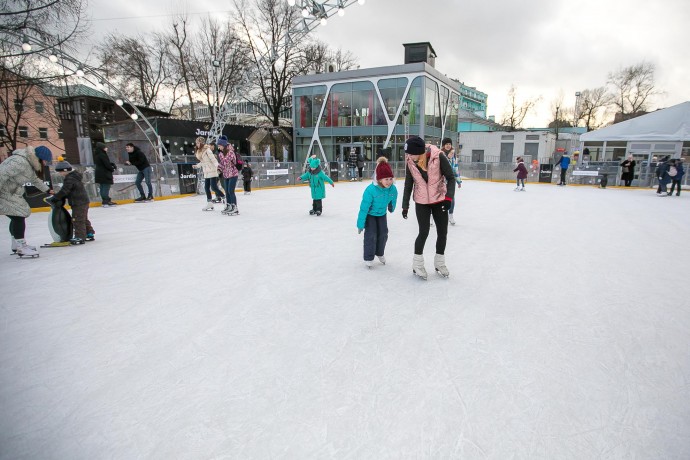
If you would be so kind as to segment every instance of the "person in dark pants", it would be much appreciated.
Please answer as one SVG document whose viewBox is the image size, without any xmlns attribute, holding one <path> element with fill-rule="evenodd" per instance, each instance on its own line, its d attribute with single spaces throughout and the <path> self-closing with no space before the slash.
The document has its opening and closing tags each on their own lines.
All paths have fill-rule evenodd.
<svg viewBox="0 0 690 460">
<path fill-rule="evenodd" d="M 116 169 L 116 165 L 110 161 L 110 159 L 107 153 L 108 148 L 103 142 L 98 142 L 95 144 L 94 161 L 95 170 L 94 181 L 99 187 L 99 193 L 101 197 L 103 207 L 110 207 L 118 205 L 112 201 L 109 195 L 110 189 L 113 183 L 113 173 Z"/>
<path fill-rule="evenodd" d="M 89 205 L 90 201 L 83 182 L 81 173 L 73 170 L 71 164 L 63 159 L 62 157 L 58 157 L 58 161 L 53 169 L 64 178 L 63 186 L 54 196 L 47 199 L 47 201 L 59 201 L 66 198 L 72 210 L 72 217 L 74 232 L 74 238 L 70 239 L 70 243 L 74 245 L 84 244 L 85 241 L 93 241 L 95 237 L 95 231 L 88 218 Z"/>
<path fill-rule="evenodd" d="M 249 163 L 246 163 L 241 173 L 243 177 L 243 189 L 245 195 L 251 194 L 251 184 L 253 177 L 253 171 L 251 168 Z"/>
<path fill-rule="evenodd" d="M 622 167 L 621 179 L 624 183 L 624 187 L 630 187 L 632 182 L 634 178 L 634 169 L 636 165 L 632 155 L 629 155 L 620 165 L 621 169 Z"/>
<path fill-rule="evenodd" d="M 658 182 L 657 196 L 662 197 L 667 196 L 667 185 L 671 180 L 670 176 L 668 172 L 670 167 L 670 156 L 665 156 L 657 165 L 656 171 L 655 171 Z"/>
<path fill-rule="evenodd" d="M 369 184 L 363 194 L 357 221 L 358 233 L 364 231 L 363 256 L 366 267 L 371 268 L 375 255 L 384 266 L 386 262 L 384 255 L 385 248 L 388 237 L 387 212 L 394 212 L 397 200 L 397 189 L 393 183 L 394 176 L 386 157 L 380 157 L 375 171 L 376 177 L 376 183 Z"/>
<path fill-rule="evenodd" d="M 356 162 L 358 173 L 358 180 L 362 182 L 362 176 L 364 164 L 364 156 L 362 152 L 359 152 L 357 156 L 357 162 Z"/>
<path fill-rule="evenodd" d="M 427 274 L 424 264 L 423 251 L 430 228 L 430 218 L 433 217 L 437 230 L 436 253 L 434 259 L 435 270 L 444 277 L 449 277 L 449 272 L 445 262 L 445 253 L 448 225 L 448 214 L 455 192 L 455 179 L 452 167 L 446 156 L 436 146 L 426 145 L 420 137 L 412 136 L 405 142 L 406 164 L 406 174 L 402 206 L 402 212 L 403 218 L 407 219 L 410 200 L 410 196 L 413 195 L 419 231 L 414 247 L 413 268 L 413 273 L 427 280 Z"/>
<path fill-rule="evenodd" d="M 668 191 L 668 196 L 672 195 L 674 190 L 677 185 L 677 191 L 676 196 L 680 196 L 681 188 L 681 182 L 684 175 L 684 169 L 682 165 L 682 159 L 673 159 L 673 165 L 676 169 L 676 175 L 671 178 L 672 183 L 669 193 Z"/>
<path fill-rule="evenodd" d="M 153 200 L 153 190 L 151 180 L 152 168 L 145 154 L 137 147 L 131 143 L 125 144 L 129 159 L 129 160 L 124 163 L 128 165 L 134 165 L 138 170 L 135 184 L 141 196 L 134 200 L 137 202 Z M 145 194 L 142 185 L 142 180 L 145 180 L 148 188 L 148 194 Z"/>
<path fill-rule="evenodd" d="M 570 162 L 569 154 L 566 150 L 563 154 L 557 164 L 561 168 L 560 175 L 560 182 L 556 185 L 562 186 L 566 186 L 566 180 L 567 172 Z"/>
</svg>

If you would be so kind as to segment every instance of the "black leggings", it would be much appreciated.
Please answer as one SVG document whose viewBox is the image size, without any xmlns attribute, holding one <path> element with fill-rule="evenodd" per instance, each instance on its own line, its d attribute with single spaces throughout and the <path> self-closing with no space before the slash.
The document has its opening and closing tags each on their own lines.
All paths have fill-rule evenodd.
<svg viewBox="0 0 690 460">
<path fill-rule="evenodd" d="M 442 203 L 430 204 L 432 205 L 415 203 L 415 208 L 419 229 L 419 233 L 415 241 L 415 254 L 419 255 L 423 254 L 424 246 L 430 230 L 430 219 L 433 215 L 434 222 L 437 230 L 436 254 L 444 255 L 447 240 L 448 220 L 448 212 L 443 210 Z"/>
<path fill-rule="evenodd" d="M 24 217 L 16 216 L 8 216 L 10 220 L 9 229 L 11 236 L 15 239 L 24 239 L 25 235 L 25 230 L 26 226 Z"/>
</svg>

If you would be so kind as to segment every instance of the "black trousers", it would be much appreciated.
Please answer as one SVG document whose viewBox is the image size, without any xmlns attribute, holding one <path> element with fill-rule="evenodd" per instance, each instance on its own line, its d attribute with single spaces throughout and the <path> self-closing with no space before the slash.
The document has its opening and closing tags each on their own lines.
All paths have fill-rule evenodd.
<svg viewBox="0 0 690 460">
<path fill-rule="evenodd" d="M 566 181 L 567 169 L 565 169 L 561 168 L 560 175 L 560 184 L 566 184 Z"/>
<path fill-rule="evenodd" d="M 251 179 L 244 179 L 243 182 L 243 187 L 245 192 L 251 192 Z"/>
<path fill-rule="evenodd" d="M 317 199 L 319 200 L 314 199 L 313 202 L 312 209 L 316 212 L 322 212 L 322 199 Z"/>
<path fill-rule="evenodd" d="M 9 229 L 11 236 L 15 239 L 24 239 L 25 235 L 25 218 L 18 216 L 8 216 L 10 220 Z"/>
<path fill-rule="evenodd" d="M 674 190 L 676 187 L 676 185 L 678 189 L 677 194 L 680 195 L 681 189 L 681 181 L 679 180 L 672 180 L 672 183 L 671 188 L 669 193 L 672 194 Z"/>
<path fill-rule="evenodd" d="M 443 210 L 441 202 L 432 205 L 415 203 L 415 208 L 419 229 L 419 233 L 415 241 L 415 254 L 419 255 L 423 254 L 424 246 L 430 230 L 430 218 L 433 217 L 437 232 L 436 250 L 436 254 L 444 254 L 447 240 L 448 220 L 448 212 Z"/>
<path fill-rule="evenodd" d="M 365 261 L 373 261 L 375 256 L 383 256 L 388 236 L 387 217 L 386 215 L 378 216 L 367 215 L 365 224 L 363 248 L 363 257 Z"/>
</svg>

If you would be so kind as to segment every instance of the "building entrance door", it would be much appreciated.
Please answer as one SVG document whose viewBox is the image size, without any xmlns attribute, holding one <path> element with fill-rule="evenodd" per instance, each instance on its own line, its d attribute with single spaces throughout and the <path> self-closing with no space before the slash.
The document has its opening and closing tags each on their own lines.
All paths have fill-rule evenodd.
<svg viewBox="0 0 690 460">
<path fill-rule="evenodd" d="M 348 165 L 348 157 L 352 148 L 359 155 L 364 155 L 364 147 L 363 143 L 350 143 L 348 144 L 340 144 L 340 159 L 343 166 L 343 170 L 348 174 L 344 175 L 341 175 L 341 177 L 347 177 L 351 181 L 359 178 L 358 170 L 356 167 L 353 172 Z"/>
</svg>

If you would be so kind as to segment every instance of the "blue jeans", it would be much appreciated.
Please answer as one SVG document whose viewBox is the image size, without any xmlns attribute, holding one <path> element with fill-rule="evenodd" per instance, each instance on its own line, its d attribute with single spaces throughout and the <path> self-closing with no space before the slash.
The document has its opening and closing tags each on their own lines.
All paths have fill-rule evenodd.
<svg viewBox="0 0 690 460">
<path fill-rule="evenodd" d="M 152 167 L 149 166 L 138 172 L 136 177 L 135 184 L 139 192 L 141 197 L 146 198 L 147 196 L 144 192 L 142 185 L 142 181 L 145 179 L 148 189 L 148 197 L 153 197 L 153 190 L 151 180 Z"/>
<path fill-rule="evenodd" d="M 208 202 L 212 200 L 211 192 L 211 188 L 216 194 L 218 198 L 224 198 L 224 194 L 220 190 L 218 186 L 217 177 L 204 178 L 205 191 Z"/>
<path fill-rule="evenodd" d="M 99 186 L 99 193 L 103 204 L 111 202 L 111 198 L 109 197 L 109 193 L 111 186 L 111 184 L 98 184 Z"/>
<path fill-rule="evenodd" d="M 226 192 L 227 198 L 227 204 L 237 204 L 237 201 L 235 192 L 235 188 L 238 180 L 238 176 L 228 178 L 224 178 L 223 186 Z"/>
<path fill-rule="evenodd" d="M 523 189 L 525 185 L 525 180 L 520 178 L 517 178 L 516 181 L 517 187 L 520 187 L 521 183 Z"/>
<path fill-rule="evenodd" d="M 356 167 L 352 166 L 354 167 L 348 167 L 349 171 L 350 178 L 353 179 L 357 177 Z"/>
</svg>

